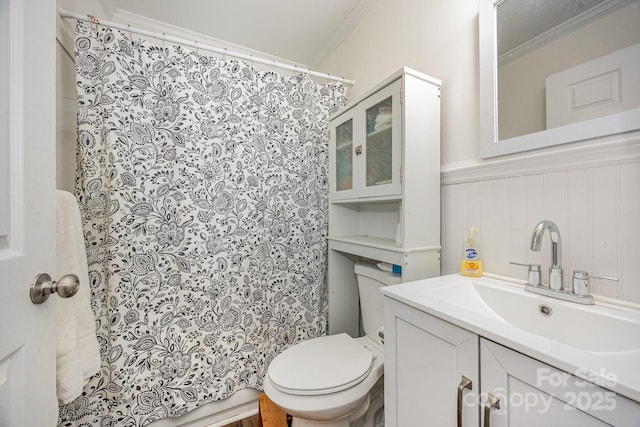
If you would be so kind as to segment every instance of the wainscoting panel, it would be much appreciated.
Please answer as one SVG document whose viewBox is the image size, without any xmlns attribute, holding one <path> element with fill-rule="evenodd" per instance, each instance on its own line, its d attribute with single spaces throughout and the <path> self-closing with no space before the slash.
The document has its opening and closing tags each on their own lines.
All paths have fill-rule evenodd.
<svg viewBox="0 0 640 427">
<path fill-rule="evenodd" d="M 640 164 L 620 166 L 618 210 L 619 226 L 618 232 L 620 237 L 619 251 L 619 267 L 621 282 L 619 294 L 621 299 L 640 302 L 640 278 L 638 273 L 640 269 L 640 251 L 639 247 L 640 235 Z"/>
<path fill-rule="evenodd" d="M 464 242 L 469 227 L 480 227 L 479 242 L 485 271 L 526 280 L 526 267 L 511 265 L 509 261 L 541 264 L 544 279 L 550 263 L 550 239 L 545 235 L 541 253 L 529 250 L 531 232 L 539 220 L 546 219 L 554 221 L 560 229 L 562 240 L 562 260 L 566 288 L 570 287 L 573 270 L 585 270 L 593 274 L 618 278 L 618 282 L 599 279 L 592 279 L 594 294 L 640 304 L 640 279 L 637 266 L 640 257 L 640 141 L 636 135 L 634 145 L 628 147 L 626 158 L 619 158 L 621 146 L 612 151 L 617 157 L 613 160 L 607 156 L 607 150 L 592 150 L 592 155 L 580 153 L 581 162 L 578 166 L 568 161 L 565 168 L 558 167 L 558 159 L 549 161 L 549 170 L 545 170 L 545 157 L 540 158 L 538 166 L 528 155 L 523 161 L 528 167 L 518 174 L 517 159 L 506 163 L 504 169 L 485 165 L 443 168 L 442 203 L 442 273 L 447 274 L 458 271 Z"/>
</svg>

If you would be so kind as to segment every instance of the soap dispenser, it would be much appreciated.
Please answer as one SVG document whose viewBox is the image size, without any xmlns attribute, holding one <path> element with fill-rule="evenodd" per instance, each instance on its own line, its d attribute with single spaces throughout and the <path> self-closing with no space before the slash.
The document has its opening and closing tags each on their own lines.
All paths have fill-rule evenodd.
<svg viewBox="0 0 640 427">
<path fill-rule="evenodd" d="M 480 230 L 474 227 L 470 227 L 468 237 L 464 244 L 463 256 L 460 265 L 460 272 L 462 275 L 476 277 L 482 276 L 483 272 L 483 268 L 478 246 L 478 243 L 475 237 L 476 232 Z"/>
</svg>

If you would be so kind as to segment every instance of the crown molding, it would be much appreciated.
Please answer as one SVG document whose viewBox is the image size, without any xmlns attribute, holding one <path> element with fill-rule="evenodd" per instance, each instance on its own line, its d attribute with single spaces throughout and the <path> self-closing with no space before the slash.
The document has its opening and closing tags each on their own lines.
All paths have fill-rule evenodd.
<svg viewBox="0 0 640 427">
<path fill-rule="evenodd" d="M 118 9 L 115 3 L 115 2 L 108 0 L 98 0 L 98 3 L 104 12 L 104 16 L 103 14 L 104 19 L 108 20 L 112 20 L 113 16 L 114 16 Z"/>
<path fill-rule="evenodd" d="M 355 6 L 351 10 L 344 19 L 329 41 L 325 45 L 314 57 L 310 64 L 313 67 L 317 67 L 321 65 L 331 53 L 336 50 L 353 31 L 370 11 L 377 1 L 378 0 L 359 0 Z"/>
</svg>

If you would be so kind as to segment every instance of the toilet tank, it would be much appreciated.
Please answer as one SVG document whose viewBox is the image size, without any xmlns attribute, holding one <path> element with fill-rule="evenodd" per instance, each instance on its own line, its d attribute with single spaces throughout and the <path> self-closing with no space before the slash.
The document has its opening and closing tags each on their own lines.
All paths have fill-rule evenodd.
<svg viewBox="0 0 640 427">
<path fill-rule="evenodd" d="M 380 270 L 375 264 L 363 263 L 356 263 L 354 271 L 357 277 L 362 323 L 365 334 L 379 342 L 378 331 L 383 325 L 384 314 L 383 313 L 383 296 L 379 289 L 383 286 L 393 285 L 401 283 L 401 276 L 393 273 Z"/>
</svg>

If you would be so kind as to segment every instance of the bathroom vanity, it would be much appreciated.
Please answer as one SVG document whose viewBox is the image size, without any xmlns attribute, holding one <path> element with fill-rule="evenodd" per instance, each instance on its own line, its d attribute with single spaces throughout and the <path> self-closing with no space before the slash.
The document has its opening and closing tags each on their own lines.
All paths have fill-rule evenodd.
<svg viewBox="0 0 640 427">
<path fill-rule="evenodd" d="M 423 425 L 452 426 L 609 426 L 630 427 L 640 425 L 640 311 L 628 308 L 598 303 L 586 306 L 528 293 L 521 284 L 488 278 L 470 278 L 456 274 L 383 288 L 385 298 L 385 426 L 392 427 Z"/>
<path fill-rule="evenodd" d="M 359 323 L 358 293 L 354 265 L 360 256 L 400 267 L 403 282 L 440 275 L 440 80 L 405 67 L 396 72 L 331 118 L 330 125 L 329 161 L 330 167 L 328 284 L 329 292 L 329 334 L 346 332 L 353 337 L 360 336 Z"/>
</svg>

